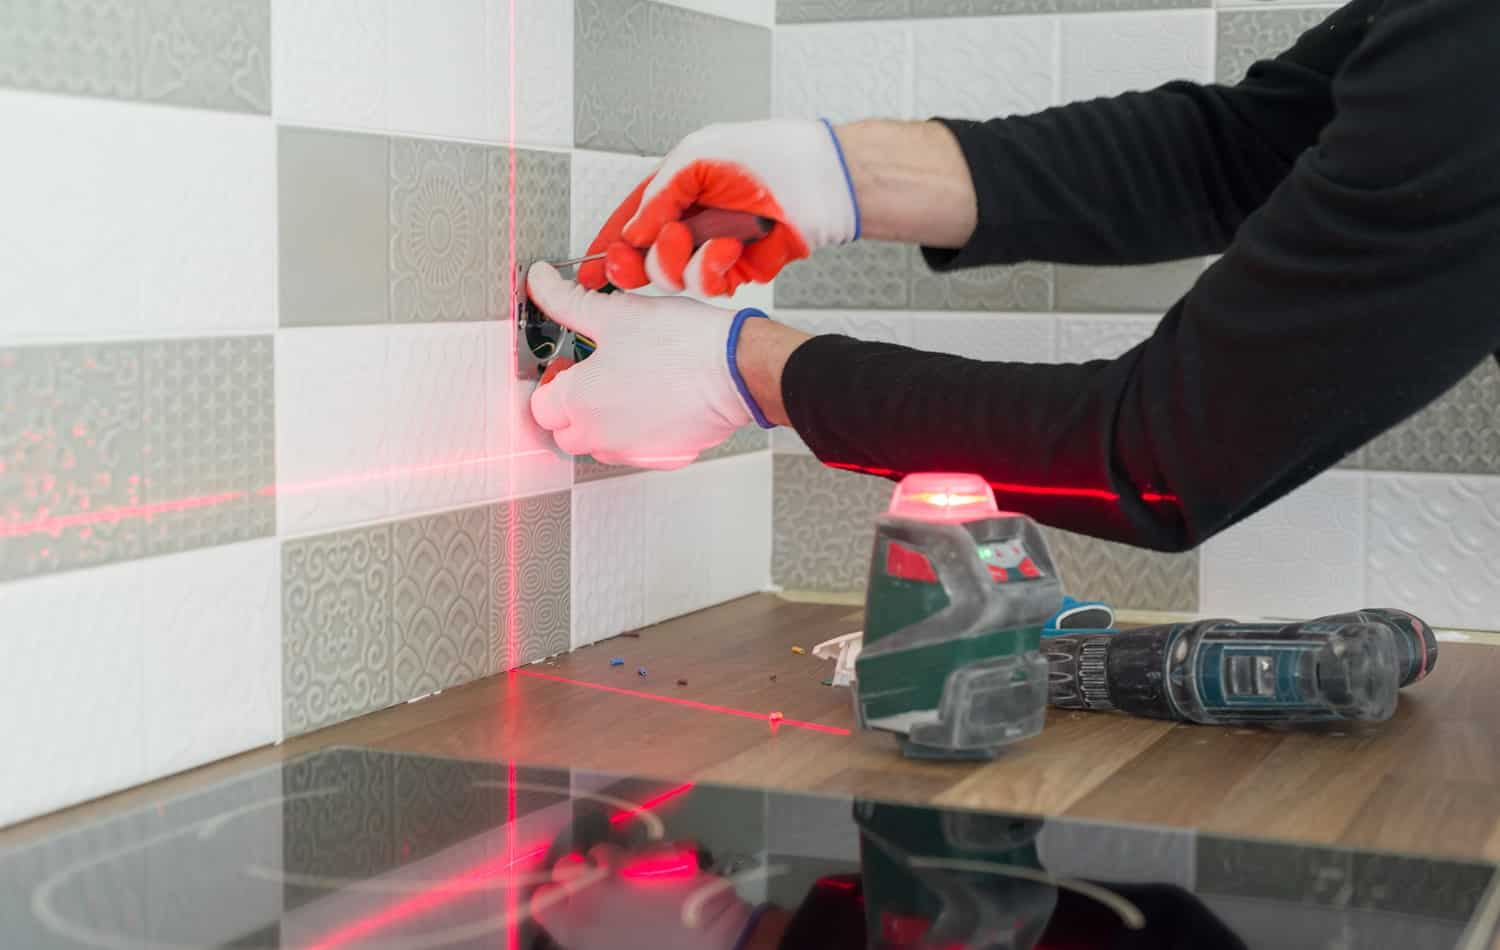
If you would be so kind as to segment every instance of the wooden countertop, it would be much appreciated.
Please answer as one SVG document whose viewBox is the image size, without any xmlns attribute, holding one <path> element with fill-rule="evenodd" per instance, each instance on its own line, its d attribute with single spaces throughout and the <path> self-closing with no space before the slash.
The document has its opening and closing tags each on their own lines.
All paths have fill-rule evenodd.
<svg viewBox="0 0 1500 950">
<path fill-rule="evenodd" d="M 757 595 L 593 646 L 514 675 L 495 677 L 68 811 L 0 833 L 0 847 L 61 826 L 326 746 L 350 745 L 753 785 L 1196 829 L 1500 861 L 1500 648 L 1445 642 L 1439 664 L 1429 680 L 1404 692 L 1396 718 L 1378 727 L 1310 733 L 1282 733 L 1170 724 L 1109 714 L 1051 713 L 1045 731 L 984 765 L 904 760 L 890 735 L 859 733 L 843 736 L 783 725 L 773 734 L 765 720 L 595 688 L 590 684 L 844 728 L 854 725 L 849 691 L 822 685 L 833 665 L 809 655 L 816 642 L 860 628 L 858 610 Z"/>
</svg>

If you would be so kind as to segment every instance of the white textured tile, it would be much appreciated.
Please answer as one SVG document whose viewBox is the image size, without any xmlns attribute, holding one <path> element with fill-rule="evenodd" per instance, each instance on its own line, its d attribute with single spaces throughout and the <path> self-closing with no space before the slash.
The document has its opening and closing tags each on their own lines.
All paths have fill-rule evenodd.
<svg viewBox="0 0 1500 950">
<path fill-rule="evenodd" d="M 694 10 L 716 16 L 738 20 L 760 26 L 771 27 L 775 24 L 775 0 L 661 0 L 667 4 Z"/>
<path fill-rule="evenodd" d="M 9 660 L 0 666 L 0 759 L 7 763 L 0 803 L 0 826 L 118 790 L 144 779 L 142 598 L 141 561 L 0 585 L 0 610 Z"/>
<path fill-rule="evenodd" d="M 163 109 L 142 116 L 141 132 L 149 146 L 143 157 L 146 170 L 137 187 L 144 205 L 139 220 L 146 232 L 138 240 L 143 326 L 148 333 L 212 333 L 276 329 L 276 149 L 274 124 L 262 117 L 221 114 L 207 111 Z"/>
<path fill-rule="evenodd" d="M 167 775 L 276 741 L 280 736 L 280 597 L 279 542 L 270 539 L 150 559 L 144 562 L 144 696 L 145 768 L 149 777 Z"/>
<path fill-rule="evenodd" d="M 1202 612 L 1225 616 L 1271 616 L 1312 617 L 1367 606 L 1364 588 L 1365 547 L 1365 475 L 1358 472 L 1328 472 L 1250 518 L 1209 540 L 1201 550 Z"/>
<path fill-rule="evenodd" d="M 583 255 L 609 216 L 641 181 L 653 172 L 660 160 L 653 158 L 578 149 L 573 155 L 571 169 L 571 249 L 575 256 Z"/>
<path fill-rule="evenodd" d="M 645 541 L 645 475 L 634 475 L 578 485 L 573 490 L 571 589 L 572 644 L 575 649 L 645 624 L 645 570 L 656 568 L 647 555 Z"/>
<path fill-rule="evenodd" d="M 915 115 L 983 120 L 999 116 L 1032 114 L 1053 104 L 1058 66 L 1058 21 L 1052 17 L 1009 16 L 985 18 L 946 18 L 915 25 Z"/>
<path fill-rule="evenodd" d="M 1047 314 L 923 313 L 912 313 L 908 317 L 909 344 L 924 351 L 948 353 L 985 361 L 1049 363 L 1056 359 L 1056 319 Z"/>
<path fill-rule="evenodd" d="M 384 413 L 389 327 L 317 328 L 282 330 L 276 334 L 277 500 L 279 535 L 308 533 L 387 517 L 391 510 L 391 490 L 386 469 L 388 426 Z"/>
<path fill-rule="evenodd" d="M 1159 318 L 1146 316 L 1138 317 L 1100 317 L 1063 315 L 1057 318 L 1057 357 L 1060 362 L 1074 363 L 1117 358 L 1151 336 L 1159 322 Z"/>
<path fill-rule="evenodd" d="M 500 110 L 505 99 L 507 37 L 491 30 L 507 20 L 502 15 L 506 0 L 389 0 L 390 33 L 387 74 L 388 124 L 393 131 L 449 138 L 500 141 L 505 133 Z"/>
<path fill-rule="evenodd" d="M 1194 10 L 1069 16 L 1062 19 L 1060 101 L 1064 103 L 1113 95 L 1132 90 L 1147 90 L 1172 80 L 1213 81 L 1215 16 L 1210 10 Z"/>
<path fill-rule="evenodd" d="M 387 57 L 389 30 L 388 0 L 272 0 L 273 64 L 273 114 L 278 120 L 326 126 L 377 129 L 386 128 Z"/>
<path fill-rule="evenodd" d="M 773 114 L 778 117 L 811 119 L 824 118 L 836 123 L 865 118 L 905 118 L 913 116 L 911 25 L 903 21 L 886 21 L 779 27 L 774 36 Z"/>
<path fill-rule="evenodd" d="M 537 425 L 530 412 L 530 397 L 537 383 L 516 379 L 511 351 L 514 332 L 506 325 L 490 323 L 485 325 L 485 348 L 487 356 L 487 478 L 486 496 L 492 500 L 533 495 L 569 489 L 573 482 L 574 464 L 572 458 L 559 450 L 550 434 Z"/>
<path fill-rule="evenodd" d="M 714 524 L 716 495 L 712 482 L 714 465 L 700 464 L 669 472 L 653 472 L 643 475 L 646 549 L 645 588 L 646 623 L 654 623 L 701 609 L 713 603 L 712 561 L 715 538 Z"/>
<path fill-rule="evenodd" d="M 573 144 L 574 67 L 573 3 L 556 0 L 514 0 L 516 24 L 514 101 L 515 121 L 515 142 L 523 146 L 544 145 L 567 147 Z M 507 0 L 491 7 L 491 17 L 500 22 L 487 33 L 493 38 L 492 55 L 498 59 L 498 67 L 492 66 L 498 97 L 497 112 L 502 121 L 499 131 L 502 141 L 509 141 L 508 118 L 513 102 L 503 91 L 511 87 L 507 50 L 510 10 Z"/>
<path fill-rule="evenodd" d="M 1432 624 L 1500 631 L 1500 498 L 1500 478 L 1429 475 L 1388 475 L 1371 473 L 1369 477 L 1368 531 L 1369 547 L 1366 565 L 1367 599 L 1370 605 L 1389 605 L 1414 612 Z"/>
<path fill-rule="evenodd" d="M 769 588 L 772 545 L 772 456 L 765 451 L 702 463 L 706 483 L 711 491 L 713 546 L 709 554 L 710 583 L 709 602 L 717 604 Z"/>
<path fill-rule="evenodd" d="M 484 325 L 457 323 L 391 328 L 382 411 L 387 421 L 387 468 L 391 471 L 392 513 L 399 515 L 479 503 L 486 497 L 488 466 L 486 431 L 487 400 Z"/>
<path fill-rule="evenodd" d="M 911 340 L 911 322 L 905 313 L 890 311 L 816 310 L 780 310 L 775 313 L 778 320 L 792 327 L 817 335 L 836 334 L 849 336 L 861 340 L 909 345 Z"/>
</svg>

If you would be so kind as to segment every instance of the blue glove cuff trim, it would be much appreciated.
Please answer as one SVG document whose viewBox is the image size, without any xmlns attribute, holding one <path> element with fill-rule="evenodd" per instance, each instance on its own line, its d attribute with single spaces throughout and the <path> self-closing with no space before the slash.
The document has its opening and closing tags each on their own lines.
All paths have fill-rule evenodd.
<svg viewBox="0 0 1500 950">
<path fill-rule="evenodd" d="M 832 141 L 848 190 L 854 215 L 854 241 L 859 241 L 862 231 L 862 223 L 860 210 L 853 182 L 841 144 L 830 121 L 825 118 L 820 120 L 827 130 Z"/>
<path fill-rule="evenodd" d="M 776 426 L 769 421 L 749 391 L 737 365 L 737 352 L 740 335 L 745 320 L 751 318 L 768 318 L 767 314 L 755 308 L 745 308 L 737 312 L 731 324 L 726 343 L 726 356 L 730 375 L 735 387 L 746 404 L 756 424 L 763 429 L 772 429 Z"/>
</svg>

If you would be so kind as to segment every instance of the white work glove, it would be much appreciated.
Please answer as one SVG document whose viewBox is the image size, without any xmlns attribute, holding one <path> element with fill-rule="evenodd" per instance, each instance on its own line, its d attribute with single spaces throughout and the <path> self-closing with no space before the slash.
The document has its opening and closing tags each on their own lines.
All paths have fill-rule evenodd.
<svg viewBox="0 0 1500 950">
<path fill-rule="evenodd" d="M 562 278 L 552 266 L 538 262 L 529 270 L 528 285 L 532 301 L 555 322 L 592 338 L 598 349 L 587 359 L 562 371 L 533 391 L 530 410 L 539 426 L 552 432 L 559 448 L 571 455 L 589 454 L 602 463 L 661 469 L 681 468 L 752 421 L 752 415 L 730 373 L 727 343 L 736 313 L 688 299 L 595 293 Z"/>
<path fill-rule="evenodd" d="M 561 860 L 553 871 L 553 883 L 540 887 L 531 899 L 531 914 L 554 941 L 568 950 L 733 950 L 753 921 L 753 908 L 739 897 L 726 880 L 698 869 L 693 848 L 674 845 L 643 854 L 628 854 L 614 845 L 599 845 L 590 851 L 587 862 L 575 856 Z"/>
<path fill-rule="evenodd" d="M 658 170 L 634 189 L 610 217 L 587 250 L 589 254 L 607 252 L 607 260 L 581 265 L 578 282 L 593 290 L 608 282 L 621 289 L 637 289 L 648 282 L 669 294 L 686 290 L 710 296 L 731 295 L 742 283 L 767 283 L 789 262 L 805 258 L 817 249 L 858 239 L 860 229 L 857 202 L 840 145 L 831 125 L 820 120 L 770 120 L 709 126 L 684 138 L 666 157 Z M 714 237 L 694 250 L 694 238 L 682 219 L 709 208 L 758 217 L 772 223 L 768 234 L 747 244 L 735 237 Z"/>
</svg>

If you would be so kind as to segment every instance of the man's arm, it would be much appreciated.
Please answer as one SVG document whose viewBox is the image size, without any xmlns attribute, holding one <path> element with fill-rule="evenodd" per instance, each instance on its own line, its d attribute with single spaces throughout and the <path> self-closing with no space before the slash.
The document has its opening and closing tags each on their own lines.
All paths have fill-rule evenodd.
<svg viewBox="0 0 1500 950">
<path fill-rule="evenodd" d="M 1228 252 L 1163 320 L 1152 337 L 1118 360 L 1067 366 L 987 363 L 828 336 L 797 344 L 780 366 L 779 394 L 787 417 L 821 460 L 889 473 L 937 469 L 976 471 L 998 484 L 1001 501 L 1060 527 L 1158 549 L 1187 549 L 1275 500 L 1433 400 L 1500 346 L 1493 296 L 1500 249 L 1500 99 L 1489 94 L 1500 53 L 1500 23 L 1487 0 L 1388 0 L 1333 82 L 1338 115 L 1261 208 L 1246 219 Z M 785 350 L 794 337 L 760 334 Z M 755 386 L 777 385 L 763 366 Z M 759 343 L 740 362 L 755 367 Z"/>
<path fill-rule="evenodd" d="M 1032 260 L 1087 264 L 1145 263 L 1221 252 L 1245 218 L 1266 199 L 1332 116 L 1331 77 L 1364 35 L 1369 18 L 1384 0 L 1355 0 L 1278 57 L 1255 65 L 1243 82 L 1231 87 L 1174 82 L 1156 90 L 1070 104 L 1033 115 L 988 121 L 858 122 L 837 129 L 864 221 L 864 237 L 927 245 L 929 263 L 940 269 Z"/>
</svg>

